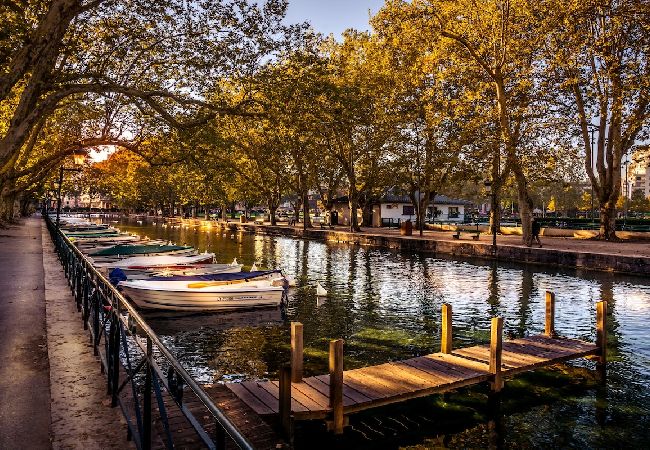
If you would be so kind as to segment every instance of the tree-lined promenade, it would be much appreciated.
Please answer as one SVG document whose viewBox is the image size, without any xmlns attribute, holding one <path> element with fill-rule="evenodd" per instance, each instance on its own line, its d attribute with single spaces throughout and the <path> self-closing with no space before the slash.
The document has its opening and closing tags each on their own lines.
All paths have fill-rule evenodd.
<svg viewBox="0 0 650 450">
<path fill-rule="evenodd" d="M 253 3 L 242 0 L 203 2 L 136 0 L 56 0 L 35 3 L 7 2 L 0 7 L 4 33 L 0 37 L 0 201 L 4 221 L 12 218 L 15 201 L 41 197 L 53 187 L 53 174 L 71 153 L 112 144 L 119 149 L 105 162 L 88 169 L 77 182 L 86 184 L 89 193 L 109 193 L 122 208 L 159 209 L 182 205 L 224 209 L 237 201 L 268 206 L 272 219 L 283 198 L 291 198 L 308 218 L 310 192 L 317 192 L 326 210 L 341 193 L 348 195 L 352 231 L 358 230 L 356 211 L 369 208 L 373 200 L 391 188 L 410 196 L 420 223 L 432 198 L 439 193 L 483 194 L 485 180 L 491 184 L 492 226 L 497 227 L 502 194 L 514 191 L 525 243 L 530 244 L 533 199 L 542 190 L 588 180 L 599 212 L 601 238 L 615 239 L 616 204 L 621 195 L 621 158 L 647 143 L 650 114 L 650 17 L 647 1 L 486 1 L 390 0 L 371 20 L 372 32 L 347 31 L 340 41 L 316 35 L 303 24 L 288 26 L 282 21 L 288 4 L 281 0 Z"/>
</svg>

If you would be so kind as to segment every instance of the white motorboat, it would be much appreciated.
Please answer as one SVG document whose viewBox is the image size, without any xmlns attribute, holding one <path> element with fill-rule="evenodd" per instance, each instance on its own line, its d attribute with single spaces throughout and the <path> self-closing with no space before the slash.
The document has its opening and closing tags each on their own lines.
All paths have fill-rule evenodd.
<svg viewBox="0 0 650 450">
<path fill-rule="evenodd" d="M 266 307 L 276 307 L 281 304 L 285 291 L 283 278 L 272 280 L 248 281 L 244 280 L 224 281 L 157 281 L 142 280 L 123 281 L 118 284 L 124 295 L 141 308 L 181 311 L 208 311 L 242 309 Z"/>
<path fill-rule="evenodd" d="M 215 257 L 214 253 L 201 253 L 203 254 L 185 255 L 169 255 L 143 256 L 131 257 L 118 260 L 93 264 L 99 268 L 114 268 L 118 267 L 124 269 L 137 269 L 142 270 L 200 264 L 204 263 L 208 264 L 213 262 Z"/>
<path fill-rule="evenodd" d="M 132 235 L 124 234 L 120 234 L 115 236 L 105 236 L 99 237 L 92 235 L 86 236 L 82 236 L 74 237 L 70 238 L 71 241 L 80 244 L 110 245 L 113 243 L 117 243 L 132 242 L 141 240 L 141 238 Z M 147 239 L 142 241 L 148 241 Z"/>
<path fill-rule="evenodd" d="M 178 265 L 155 267 L 147 269 L 129 268 L 119 268 L 129 280 L 142 279 L 148 279 L 152 277 L 165 277 L 184 276 L 205 275 L 231 273 L 237 273 L 241 272 L 243 265 L 221 264 L 208 264 Z"/>
</svg>

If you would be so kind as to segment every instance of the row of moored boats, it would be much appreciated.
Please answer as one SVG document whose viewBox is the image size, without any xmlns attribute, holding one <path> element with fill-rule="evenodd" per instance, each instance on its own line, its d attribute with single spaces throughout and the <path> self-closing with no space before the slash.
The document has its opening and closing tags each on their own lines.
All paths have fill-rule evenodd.
<svg viewBox="0 0 650 450">
<path fill-rule="evenodd" d="M 286 292 L 291 281 L 278 270 L 258 270 L 254 266 L 250 272 L 242 272 L 242 265 L 235 260 L 227 264 L 217 264 L 213 253 L 200 253 L 192 247 L 175 245 L 170 242 L 149 239 L 124 233 L 106 224 L 98 224 L 75 218 L 66 218 L 60 225 L 61 230 L 87 257 L 97 269 L 110 279 L 127 298 L 141 308 L 183 311 L 210 311 L 272 307 L 276 307 L 286 300 Z"/>
</svg>

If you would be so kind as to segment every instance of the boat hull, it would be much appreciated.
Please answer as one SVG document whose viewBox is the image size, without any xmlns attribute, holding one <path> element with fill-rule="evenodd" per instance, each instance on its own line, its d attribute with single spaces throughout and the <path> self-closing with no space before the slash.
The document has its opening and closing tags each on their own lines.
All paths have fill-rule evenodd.
<svg viewBox="0 0 650 450">
<path fill-rule="evenodd" d="M 226 292 L 186 292 L 143 289 L 119 285 L 124 295 L 140 308 L 174 311 L 215 311 L 245 309 L 277 307 L 281 304 L 284 291 L 283 289 L 249 290 L 242 290 Z"/>
</svg>

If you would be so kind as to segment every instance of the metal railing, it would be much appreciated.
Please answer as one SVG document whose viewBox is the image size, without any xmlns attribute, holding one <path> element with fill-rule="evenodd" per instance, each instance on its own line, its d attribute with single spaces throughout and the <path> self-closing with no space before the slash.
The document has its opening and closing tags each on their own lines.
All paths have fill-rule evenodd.
<svg viewBox="0 0 650 450">
<path fill-rule="evenodd" d="M 203 389 L 180 364 L 129 302 L 120 293 L 90 262 L 55 225 L 49 216 L 45 215 L 46 222 L 78 309 L 82 314 L 84 329 L 88 330 L 95 355 L 100 358 L 102 372 L 107 375 L 107 389 L 111 397 L 111 407 L 120 407 L 127 424 L 127 438 L 133 439 L 138 449 L 150 450 L 155 431 L 168 450 L 175 448 L 175 434 L 180 426 L 169 427 L 169 413 L 171 408 L 181 413 L 190 428 L 194 430 L 198 441 L 210 449 L 224 449 L 228 438 L 242 449 L 253 449 L 252 445 L 242 433 L 215 404 Z M 200 419 L 190 411 L 183 398 L 189 395 L 194 395 L 202 406 Z M 154 413 L 156 423 L 161 424 L 153 430 Z M 156 406 L 153 405 L 152 392 L 155 396 Z M 207 428 L 214 428 L 213 432 L 208 432 Z"/>
</svg>

